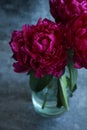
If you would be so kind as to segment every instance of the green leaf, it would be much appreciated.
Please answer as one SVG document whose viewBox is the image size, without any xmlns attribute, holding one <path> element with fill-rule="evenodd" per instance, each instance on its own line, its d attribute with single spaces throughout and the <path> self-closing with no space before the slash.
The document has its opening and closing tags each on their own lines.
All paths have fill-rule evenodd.
<svg viewBox="0 0 87 130">
<path fill-rule="evenodd" d="M 69 97 L 72 97 L 73 95 L 73 94 L 70 88 L 70 78 L 66 76 L 67 82 L 67 87 L 69 88 L 68 92 L 69 90 L 68 94 L 69 92 Z"/>
<path fill-rule="evenodd" d="M 77 85 L 75 84 L 72 91 L 73 92 L 77 89 Z"/>
<path fill-rule="evenodd" d="M 64 74 L 62 77 L 58 79 L 58 95 L 57 93 L 58 102 L 57 106 L 59 107 L 63 106 L 68 110 L 69 110 L 68 101 L 67 87 L 67 83 L 66 76 Z"/>
<path fill-rule="evenodd" d="M 38 92 L 45 88 L 49 83 L 52 79 L 52 76 L 48 75 L 45 75 L 44 78 L 37 78 L 34 76 L 34 72 L 31 72 L 30 77 L 30 86 L 33 91 Z"/>
<path fill-rule="evenodd" d="M 75 69 L 72 61 L 70 61 L 68 65 L 69 73 L 70 75 L 69 79 L 70 81 L 69 85 L 70 84 L 69 86 L 71 91 L 74 92 L 76 89 L 76 85 L 78 74 L 78 73 L 77 69 Z"/>
<path fill-rule="evenodd" d="M 70 86 L 70 79 L 67 75 L 66 77 L 67 81 L 67 85 Z"/>
</svg>

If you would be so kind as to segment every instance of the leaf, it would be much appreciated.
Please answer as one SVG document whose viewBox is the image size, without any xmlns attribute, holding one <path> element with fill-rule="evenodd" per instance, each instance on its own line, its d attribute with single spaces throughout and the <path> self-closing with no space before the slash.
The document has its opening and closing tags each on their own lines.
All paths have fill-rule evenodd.
<svg viewBox="0 0 87 130">
<path fill-rule="evenodd" d="M 69 76 L 70 81 L 70 85 L 69 86 L 71 91 L 74 92 L 76 89 L 76 85 L 78 74 L 78 73 L 77 69 L 75 69 L 72 61 L 70 61 L 68 65 L 68 66 L 70 77 Z"/>
<path fill-rule="evenodd" d="M 67 86 L 70 86 L 70 79 L 67 75 L 66 80 L 67 78 Z"/>
<path fill-rule="evenodd" d="M 70 78 L 66 76 L 67 82 L 67 87 L 69 88 L 68 93 L 69 97 L 72 97 L 73 95 L 73 94 L 70 88 Z"/>
<path fill-rule="evenodd" d="M 44 78 L 37 78 L 34 76 L 34 72 L 31 72 L 30 77 L 30 86 L 33 91 L 38 92 L 45 88 L 49 83 L 52 79 L 52 76 L 48 75 L 45 75 Z"/>
<path fill-rule="evenodd" d="M 60 108 L 63 106 L 61 98 L 61 88 L 60 84 L 58 82 L 59 85 L 58 85 L 57 98 L 57 107 Z"/>
<path fill-rule="evenodd" d="M 58 88 L 58 92 L 57 97 L 58 95 L 57 99 L 58 97 L 58 102 L 57 106 L 59 107 L 63 106 L 68 110 L 69 110 L 68 101 L 67 87 L 67 85 L 66 76 L 64 74 L 62 77 L 58 79 L 58 86 L 59 84 Z"/>
<path fill-rule="evenodd" d="M 77 89 L 77 85 L 75 84 L 72 91 L 73 92 Z"/>
</svg>

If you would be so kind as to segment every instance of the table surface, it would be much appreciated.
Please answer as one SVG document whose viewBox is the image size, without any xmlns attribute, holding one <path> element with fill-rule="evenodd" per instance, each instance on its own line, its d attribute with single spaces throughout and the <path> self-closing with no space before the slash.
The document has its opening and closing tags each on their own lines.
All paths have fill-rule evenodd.
<svg viewBox="0 0 87 130">
<path fill-rule="evenodd" d="M 46 17 L 52 20 L 54 20 L 53 19 L 50 14 L 49 9 L 49 5 L 47 0 L 21 0 L 21 2 L 17 0 L 14 1 L 10 0 L 0 0 L 0 130 L 87 130 L 87 70 L 83 69 L 79 70 L 78 83 L 78 88 L 71 99 L 70 100 L 70 110 L 63 115 L 57 118 L 48 119 L 50 118 L 44 118 L 36 114 L 33 109 L 31 99 L 31 91 L 28 84 L 28 76 L 25 75 L 27 74 L 18 74 L 13 72 L 12 64 L 13 62 L 12 57 L 11 59 L 12 54 L 11 50 L 8 43 L 9 43 L 11 36 L 11 32 L 16 29 L 21 29 L 22 25 L 25 24 L 35 24 L 40 17 L 44 18 Z"/>
</svg>

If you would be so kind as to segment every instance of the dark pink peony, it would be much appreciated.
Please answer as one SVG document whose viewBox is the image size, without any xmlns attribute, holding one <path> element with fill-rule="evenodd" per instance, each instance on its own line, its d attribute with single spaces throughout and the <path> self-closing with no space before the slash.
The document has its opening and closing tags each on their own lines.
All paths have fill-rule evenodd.
<svg viewBox="0 0 87 130">
<path fill-rule="evenodd" d="M 62 27 L 49 20 L 45 19 L 44 20 L 40 19 L 36 25 L 29 26 L 31 25 L 24 25 L 21 31 L 14 31 L 12 34 L 12 39 L 10 43 L 13 53 L 13 57 L 17 62 L 13 64 L 15 72 L 28 72 L 31 70 L 33 70 L 35 74 L 36 77 L 44 77 L 45 74 L 47 74 L 55 76 L 61 76 L 65 67 L 65 66 L 67 63 L 67 58 L 65 50 L 63 44 L 62 46 L 63 38 L 63 30 L 61 29 Z"/>
<path fill-rule="evenodd" d="M 50 2 L 50 10 L 52 15 L 55 19 L 56 22 L 58 23 L 59 22 L 63 22 L 61 23 L 65 24 L 70 20 L 76 17 L 81 14 L 85 9 L 86 12 L 87 8 L 87 0 L 49 0 Z"/>
<path fill-rule="evenodd" d="M 72 50 L 73 48 L 74 52 L 74 58 L 73 56 L 74 65 L 76 68 L 80 68 L 84 67 L 87 68 L 87 12 L 84 12 L 79 16 L 73 21 L 72 21 L 66 25 L 66 31 L 68 32 L 66 38 L 67 36 L 67 40 L 68 46 L 70 46 Z"/>
</svg>

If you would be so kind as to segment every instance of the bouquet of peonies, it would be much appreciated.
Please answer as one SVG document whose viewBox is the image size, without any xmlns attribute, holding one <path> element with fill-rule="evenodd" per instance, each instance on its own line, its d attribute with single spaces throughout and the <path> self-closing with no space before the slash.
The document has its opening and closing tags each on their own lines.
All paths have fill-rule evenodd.
<svg viewBox="0 0 87 130">
<path fill-rule="evenodd" d="M 45 88 L 51 81 L 54 77 L 56 77 L 58 81 L 58 85 L 60 86 L 59 92 L 60 90 L 60 97 L 58 97 L 60 100 L 60 104 L 57 104 L 57 106 L 64 106 L 67 110 L 68 108 L 67 93 L 66 87 L 68 86 L 70 91 L 70 96 L 72 96 L 72 94 L 76 88 L 77 74 L 77 69 L 79 69 L 83 67 L 87 68 L 87 0 L 49 0 L 50 7 L 50 11 L 55 20 L 55 22 L 48 20 L 47 18 L 43 19 L 39 19 L 36 25 L 23 25 L 22 29 L 18 31 L 13 31 L 12 36 L 10 43 L 13 53 L 13 57 L 16 61 L 17 62 L 13 63 L 14 71 L 19 73 L 23 72 L 27 72 L 30 76 L 30 85 L 32 90 L 36 92 L 38 92 Z M 68 74 L 67 76 L 67 72 L 68 70 Z"/>
</svg>

